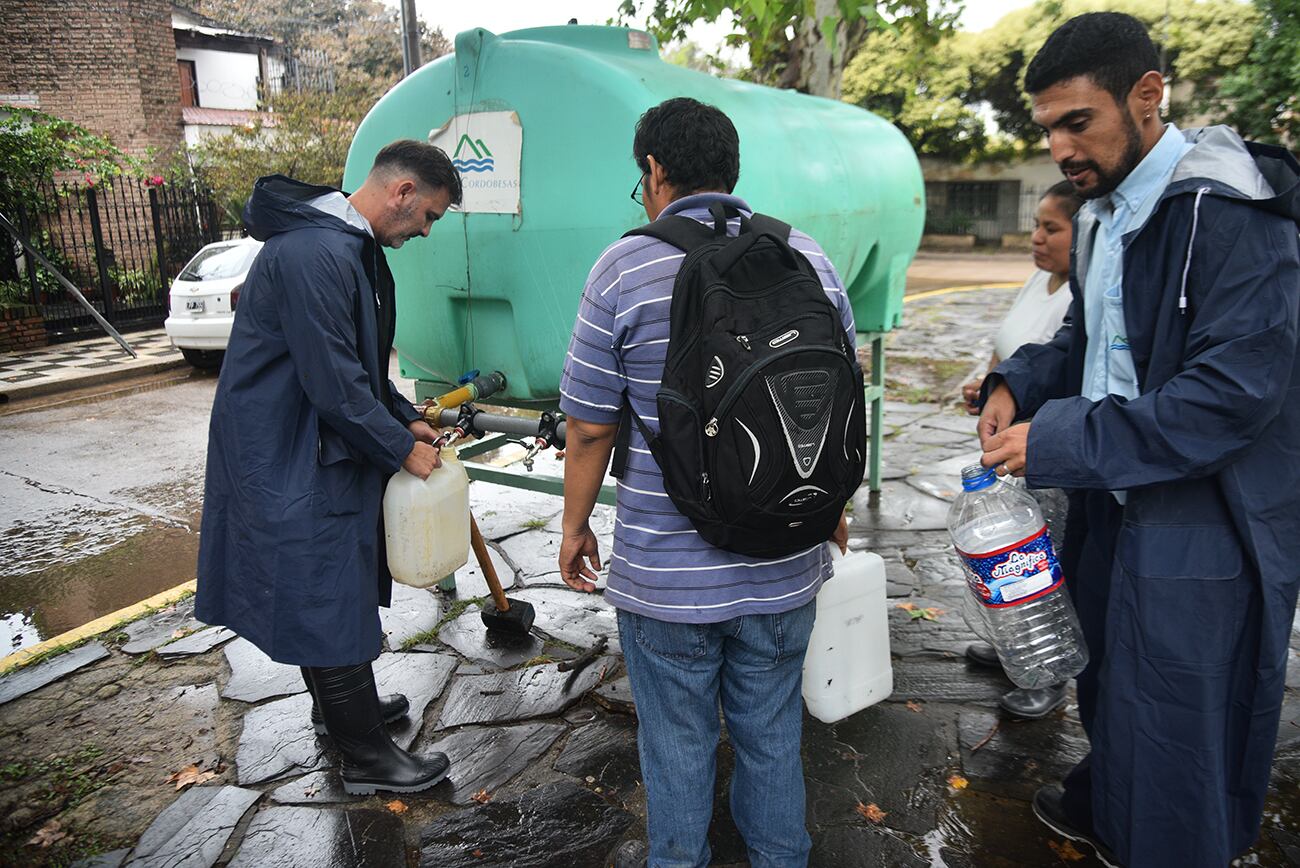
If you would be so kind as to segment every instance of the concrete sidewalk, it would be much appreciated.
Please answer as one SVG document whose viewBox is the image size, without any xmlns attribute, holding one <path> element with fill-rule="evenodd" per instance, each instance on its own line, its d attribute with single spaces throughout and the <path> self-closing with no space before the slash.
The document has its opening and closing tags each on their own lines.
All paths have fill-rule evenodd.
<svg viewBox="0 0 1300 868">
<path fill-rule="evenodd" d="M 31 352 L 0 354 L 0 404 L 9 404 L 62 391 L 73 391 L 186 366 L 179 349 L 173 346 L 162 328 L 125 334 L 126 342 L 139 354 L 133 359 L 109 336 L 53 345 Z"/>
</svg>

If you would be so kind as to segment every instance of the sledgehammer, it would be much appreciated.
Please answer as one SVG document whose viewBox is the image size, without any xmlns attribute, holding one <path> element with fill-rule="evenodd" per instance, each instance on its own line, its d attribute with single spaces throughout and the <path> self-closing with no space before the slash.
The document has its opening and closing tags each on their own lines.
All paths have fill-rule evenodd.
<svg viewBox="0 0 1300 868">
<path fill-rule="evenodd" d="M 482 620 L 488 630 L 496 630 L 521 635 L 528 635 L 535 618 L 534 608 L 530 603 L 522 601 L 511 601 L 506 597 L 490 557 L 489 552 L 474 518 L 471 513 L 470 521 L 471 544 L 492 596 L 492 603 L 485 604 L 481 612 Z"/>
</svg>

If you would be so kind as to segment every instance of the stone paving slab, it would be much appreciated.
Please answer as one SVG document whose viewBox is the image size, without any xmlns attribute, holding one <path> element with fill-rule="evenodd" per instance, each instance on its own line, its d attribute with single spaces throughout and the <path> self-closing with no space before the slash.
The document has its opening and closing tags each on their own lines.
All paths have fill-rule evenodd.
<svg viewBox="0 0 1300 868">
<path fill-rule="evenodd" d="M 301 774 L 325 767 L 324 746 L 314 733 L 310 720 L 311 696 L 305 693 L 276 700 L 256 707 L 244 714 L 242 732 L 236 754 L 237 780 L 240 785 L 254 784 L 293 774 Z"/>
<path fill-rule="evenodd" d="M 217 862 L 237 824 L 247 811 L 262 795 L 258 791 L 229 786 L 196 786 L 185 791 L 159 815 L 138 841 L 127 865 L 133 868 L 207 868 Z"/>
<path fill-rule="evenodd" d="M 612 711 L 627 714 L 635 714 L 635 707 L 629 677 L 625 675 L 613 680 L 606 680 L 599 685 L 593 694 L 597 702 Z"/>
<path fill-rule="evenodd" d="M 548 530 L 539 529 L 524 532 L 510 537 L 500 543 L 501 549 L 507 557 L 517 568 L 526 586 L 528 579 L 556 572 L 560 545 L 562 538 L 559 533 Z"/>
<path fill-rule="evenodd" d="M 447 755 L 451 764 L 448 778 L 431 791 L 432 795 L 458 805 L 472 804 L 475 794 L 485 791 L 490 796 L 548 751 L 551 746 L 568 729 L 564 724 L 536 722 L 514 726 L 496 727 L 470 727 L 459 730 L 421 749 L 417 753 L 441 752 Z"/>
<path fill-rule="evenodd" d="M 541 527 L 564 510 L 561 497 L 519 489 L 511 489 L 489 483 L 476 482 L 470 485 L 470 508 L 485 539 L 498 540 L 528 530 L 533 527 Z M 507 493 L 508 497 L 502 497 L 503 492 Z"/>
<path fill-rule="evenodd" d="M 641 781 L 636 738 L 637 728 L 635 720 L 625 715 L 603 717 L 574 731 L 569 737 L 554 765 L 556 770 L 573 776 L 611 796 L 617 796 L 624 799 Z"/>
<path fill-rule="evenodd" d="M 242 637 L 224 647 L 223 652 L 232 673 L 231 678 L 221 692 L 223 698 L 250 703 L 255 703 L 269 698 L 300 693 L 307 689 L 299 667 L 274 662 L 255 646 Z"/>
<path fill-rule="evenodd" d="M 938 499 L 922 493 L 911 487 L 905 482 L 892 481 L 881 483 L 881 508 L 872 510 L 868 502 L 868 491 L 863 487 L 853 498 L 853 518 L 855 531 L 883 530 L 900 531 L 946 530 L 948 504 Z"/>
<path fill-rule="evenodd" d="M 425 710 L 443 691 L 459 663 L 452 655 L 419 653 L 382 654 L 373 666 L 379 694 L 403 693 L 410 703 L 410 710 L 404 719 L 388 726 L 389 732 L 396 744 L 403 749 L 409 748 L 423 727 Z"/>
<path fill-rule="evenodd" d="M 109 655 L 107 648 L 99 642 L 92 642 L 37 664 L 28 666 L 0 677 L 0 706 L 50 684 Z"/>
<path fill-rule="evenodd" d="M 444 643 L 466 657 L 494 669 L 508 669 L 522 664 L 543 653 L 544 641 L 531 633 L 524 636 L 515 636 L 496 631 L 488 632 L 481 618 L 481 610 L 476 607 L 471 607 L 461 615 L 441 627 L 438 634 L 438 641 Z"/>
<path fill-rule="evenodd" d="M 238 635 L 226 627 L 213 626 L 164 645 L 155 649 L 158 655 L 165 658 L 173 658 L 203 654 L 234 638 Z"/>
<path fill-rule="evenodd" d="M 395 651 L 401 649 L 406 642 L 429 631 L 436 626 L 443 612 L 443 605 L 438 595 L 431 589 L 422 589 L 394 583 L 390 607 L 380 607 L 381 630 L 384 634 L 389 649 Z"/>
<path fill-rule="evenodd" d="M 78 861 L 72 864 L 71 868 L 120 868 L 130 853 L 130 848 L 123 848 Z"/>
<path fill-rule="evenodd" d="M 599 683 L 606 674 L 612 673 L 619 660 L 614 657 L 604 657 L 594 661 L 579 673 L 559 672 L 555 664 L 544 664 L 528 668 L 484 675 L 457 677 L 453 683 L 437 726 L 439 730 L 474 723 L 503 723 L 557 714 L 574 703 Z"/>
<path fill-rule="evenodd" d="M 567 781 L 542 786 L 514 798 L 491 801 L 483 805 L 439 817 L 421 832 L 420 868 L 473 868 L 529 866 L 533 868 L 605 868 L 607 855 L 634 818 L 627 812 L 611 806 L 598 795 Z"/>
<path fill-rule="evenodd" d="M 320 868 L 324 866 L 354 866 L 358 868 L 386 868 L 406 865 L 402 820 L 392 812 L 372 809 L 328 810 L 300 807 L 270 807 L 259 811 L 248 827 L 235 857 L 229 864 L 230 868 Z"/>
<path fill-rule="evenodd" d="M 585 593 L 565 587 L 561 588 L 542 587 L 525 589 L 511 594 L 512 598 L 530 602 L 536 610 L 535 628 L 553 638 L 585 649 L 591 647 L 601 638 L 607 639 L 611 651 L 619 652 L 617 620 L 615 612 L 601 593 Z"/>
<path fill-rule="evenodd" d="M 193 597 L 167 609 L 128 625 L 123 630 L 130 639 L 119 649 L 124 653 L 132 655 L 146 653 L 174 639 L 178 631 L 191 632 L 203 629 L 205 625 L 193 618 Z"/>
<path fill-rule="evenodd" d="M 456 589 L 455 596 L 460 599 L 484 597 L 489 595 L 490 589 L 475 556 L 471 551 L 469 561 L 455 572 Z M 519 586 L 518 577 L 513 564 L 500 551 L 497 543 L 488 542 L 487 547 L 491 563 L 504 590 L 509 590 Z"/>
<path fill-rule="evenodd" d="M 284 784 L 271 791 L 269 795 L 270 800 L 276 804 L 295 805 L 323 805 L 355 802 L 357 797 L 346 793 L 336 770 L 325 770 L 311 773 Z"/>
</svg>

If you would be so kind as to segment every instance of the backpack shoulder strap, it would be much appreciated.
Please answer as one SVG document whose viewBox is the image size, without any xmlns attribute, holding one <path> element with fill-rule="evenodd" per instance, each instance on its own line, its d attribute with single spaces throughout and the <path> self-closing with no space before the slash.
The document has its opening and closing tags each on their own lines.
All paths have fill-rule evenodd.
<svg viewBox="0 0 1300 868">
<path fill-rule="evenodd" d="M 688 253 L 692 250 L 715 239 L 714 231 L 698 221 L 688 217 L 673 216 L 647 224 L 629 231 L 623 235 L 623 238 L 641 236 L 658 239 Z"/>
<path fill-rule="evenodd" d="M 749 225 L 754 232 L 774 235 L 784 240 L 788 243 L 792 229 L 790 225 L 767 215 L 754 213 L 749 221 Z"/>
</svg>

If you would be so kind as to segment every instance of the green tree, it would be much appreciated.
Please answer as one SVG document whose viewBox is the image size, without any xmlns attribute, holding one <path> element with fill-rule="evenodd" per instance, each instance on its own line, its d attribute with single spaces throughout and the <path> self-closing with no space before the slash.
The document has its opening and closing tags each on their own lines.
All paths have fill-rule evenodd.
<svg viewBox="0 0 1300 868">
<path fill-rule="evenodd" d="M 969 67 L 960 50 L 962 33 L 933 43 L 911 32 L 894 30 L 872 33 L 849 64 L 843 76 L 843 99 L 866 108 L 895 124 L 907 137 L 919 155 L 963 161 L 987 155 L 992 147 L 984 119 L 966 100 L 970 88 Z"/>
<path fill-rule="evenodd" d="M 1166 59 L 1171 84 L 1187 83 L 1193 92 L 1190 99 L 1173 103 L 1172 114 L 1175 120 L 1203 111 L 1208 97 L 1217 91 L 1219 79 L 1244 61 L 1259 16 L 1252 6 L 1239 0 L 1185 0 L 1175 3 L 1164 0 L 1039 0 L 1031 6 L 1008 13 L 993 27 L 961 40 L 960 53 L 969 69 L 970 81 L 967 100 L 987 103 L 1001 132 L 1024 143 L 1037 143 L 1042 133 L 1031 120 L 1029 98 L 1022 92 L 1025 68 L 1053 30 L 1069 18 L 1088 12 L 1105 10 L 1127 12 L 1145 23 Z"/>
<path fill-rule="evenodd" d="M 952 28 L 959 9 L 941 0 L 932 5 L 923 0 L 880 0 L 866 5 L 857 0 L 742 0 L 730 3 L 716 0 L 622 0 L 618 19 L 625 23 L 646 10 L 650 29 L 663 44 L 683 40 L 688 27 L 698 21 L 714 22 L 729 15 L 737 30 L 728 36 L 728 44 L 747 47 L 751 64 L 747 77 L 760 83 L 838 99 L 845 66 L 860 50 L 872 31 L 893 28 L 911 29 L 929 34 Z"/>
<path fill-rule="evenodd" d="M 1255 0 L 1261 18 L 1245 60 L 1223 78 L 1213 104 L 1223 112 L 1227 121 L 1246 137 L 1294 148 L 1300 141 L 1300 4 L 1293 0 Z"/>
<path fill-rule="evenodd" d="M 324 52 L 334 66 L 338 84 L 341 89 L 373 102 L 401 79 L 403 68 L 399 11 L 376 0 L 201 0 L 196 0 L 193 9 L 222 23 L 271 36 L 291 51 L 307 49 Z M 421 53 L 424 62 L 450 52 L 453 46 L 440 30 L 420 21 Z"/>
<path fill-rule="evenodd" d="M 263 175 L 281 173 L 305 182 L 337 187 L 341 185 L 347 154 L 358 123 L 369 106 L 344 93 L 305 93 L 284 94 L 277 101 L 277 111 L 227 135 L 204 140 L 193 152 L 194 172 L 213 190 L 215 198 L 230 225 L 239 225 L 244 204 L 251 193 L 253 180 Z"/>
<path fill-rule="evenodd" d="M 77 124 L 37 110 L 21 108 L 0 109 L 0 180 L 10 187 L 20 189 L 48 179 L 56 172 L 81 172 L 90 181 L 112 178 L 127 170 L 138 170 L 141 162 L 126 154 L 105 137 L 94 133 Z"/>
</svg>

